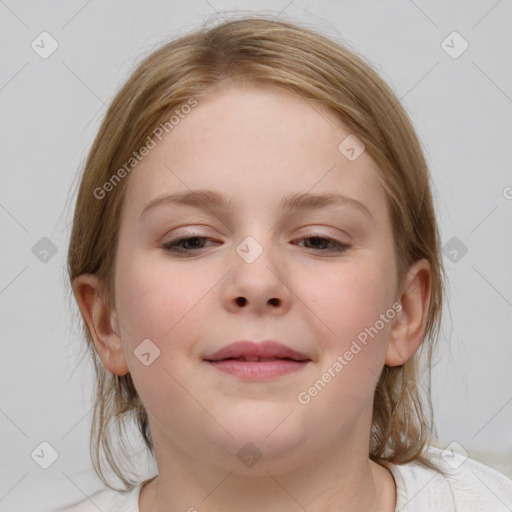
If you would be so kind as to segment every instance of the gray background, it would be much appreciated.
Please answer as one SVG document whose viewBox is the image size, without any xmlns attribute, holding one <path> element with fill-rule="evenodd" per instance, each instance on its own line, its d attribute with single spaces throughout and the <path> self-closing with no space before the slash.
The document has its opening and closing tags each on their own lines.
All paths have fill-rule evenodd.
<svg viewBox="0 0 512 512">
<path fill-rule="evenodd" d="M 0 422 L 2 451 L 0 475 L 0 510 L 48 511 L 83 498 L 102 486 L 92 469 L 88 449 L 91 414 L 92 369 L 87 359 L 77 367 L 81 344 L 79 330 L 70 321 L 77 307 L 71 302 L 64 269 L 72 209 L 71 191 L 109 101 L 140 59 L 161 43 L 191 30 L 213 14 L 262 12 L 293 21 L 302 21 L 341 41 L 369 59 L 398 95 L 414 121 L 430 164 L 443 245 L 448 244 L 444 259 L 451 286 L 444 318 L 439 362 L 434 371 L 433 397 L 441 446 L 457 442 L 456 448 L 512 477 L 512 288 L 511 255 L 512 178 L 510 155 L 512 140 L 512 75 L 510 63 L 512 7 L 511 1 L 320 1 L 249 2 L 198 0 L 183 3 L 175 1 L 0 1 L 1 76 L 0 89 L 2 157 L 0 199 L 1 248 L 0 297 L 3 336 L 0 361 Z M 30 45 L 45 30 L 58 42 L 58 49 L 44 60 Z M 48 469 L 42 469 L 30 455 L 46 440 L 59 455 Z M 58 252 L 45 263 L 32 250 L 44 236 L 51 240 Z M 463 47 L 462 39 L 447 38 L 451 57 L 441 43 L 456 30 L 470 46 L 462 55 L 453 58 Z M 468 249 L 464 256 L 459 250 L 462 244 Z M 458 250 L 458 261 L 449 251 Z M 42 446 L 46 457 L 52 451 Z M 147 466 L 148 476 L 155 468 Z"/>
</svg>

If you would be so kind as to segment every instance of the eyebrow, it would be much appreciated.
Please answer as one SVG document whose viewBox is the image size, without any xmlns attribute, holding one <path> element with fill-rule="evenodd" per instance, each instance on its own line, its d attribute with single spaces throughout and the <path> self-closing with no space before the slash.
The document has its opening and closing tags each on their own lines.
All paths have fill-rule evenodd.
<svg viewBox="0 0 512 512">
<path fill-rule="evenodd" d="M 223 194 L 210 190 L 198 189 L 183 192 L 158 196 L 147 203 L 141 213 L 141 217 L 151 210 L 158 206 L 165 205 L 188 206 L 204 210 L 219 209 L 228 210 L 232 204 L 232 199 L 228 200 Z M 353 198 L 340 194 L 331 193 L 319 194 L 315 194 L 307 192 L 291 194 L 283 197 L 279 204 L 282 209 L 297 210 L 312 210 L 324 208 L 330 206 L 347 205 L 357 209 L 366 215 L 370 219 L 375 222 L 374 218 L 368 208 L 361 202 Z"/>
</svg>

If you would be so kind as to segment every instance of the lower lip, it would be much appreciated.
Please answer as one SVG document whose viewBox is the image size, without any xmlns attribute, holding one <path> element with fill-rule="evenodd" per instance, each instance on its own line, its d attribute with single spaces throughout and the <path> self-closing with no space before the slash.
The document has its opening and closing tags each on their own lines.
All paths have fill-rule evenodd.
<svg viewBox="0 0 512 512">
<path fill-rule="evenodd" d="M 243 361 L 231 359 L 217 361 L 206 361 L 211 365 L 221 371 L 227 373 L 246 379 L 262 380 L 280 376 L 303 369 L 310 361 L 296 361 L 284 359 L 271 361 L 257 362 Z"/>
</svg>

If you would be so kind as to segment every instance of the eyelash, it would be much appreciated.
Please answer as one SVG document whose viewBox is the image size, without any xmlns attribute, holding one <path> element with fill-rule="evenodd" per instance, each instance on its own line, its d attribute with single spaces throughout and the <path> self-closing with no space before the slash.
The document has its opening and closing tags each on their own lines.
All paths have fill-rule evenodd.
<svg viewBox="0 0 512 512">
<path fill-rule="evenodd" d="M 203 236 L 197 233 L 191 233 L 185 236 L 177 238 L 166 243 L 162 247 L 166 252 L 184 255 L 189 255 L 193 252 L 197 252 L 195 250 L 185 249 L 178 247 L 181 243 L 195 238 L 209 240 L 213 240 L 212 238 Z M 311 232 L 303 236 L 300 240 L 313 239 L 325 240 L 334 246 L 328 250 L 321 250 L 321 252 L 343 253 L 348 250 L 351 246 L 340 242 L 330 237 Z M 199 250 L 204 248 L 200 247 Z"/>
</svg>

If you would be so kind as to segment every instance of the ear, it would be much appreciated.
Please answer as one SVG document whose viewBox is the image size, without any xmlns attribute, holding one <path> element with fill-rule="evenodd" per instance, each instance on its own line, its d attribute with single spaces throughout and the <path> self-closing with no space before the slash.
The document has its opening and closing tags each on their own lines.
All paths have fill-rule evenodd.
<svg viewBox="0 0 512 512">
<path fill-rule="evenodd" d="M 116 375 L 126 375 L 129 371 L 120 338 L 116 312 L 110 312 L 104 303 L 101 284 L 97 276 L 90 274 L 84 274 L 75 278 L 72 283 L 73 293 L 91 334 L 97 352 L 107 370 Z"/>
<path fill-rule="evenodd" d="M 431 295 L 431 267 L 427 260 L 423 259 L 414 263 L 408 271 L 405 282 L 405 287 L 400 298 L 401 310 L 395 319 L 391 332 L 391 336 L 386 355 L 385 364 L 389 366 L 400 366 L 406 363 L 416 352 L 422 343 L 426 327 L 427 317 Z"/>
</svg>

